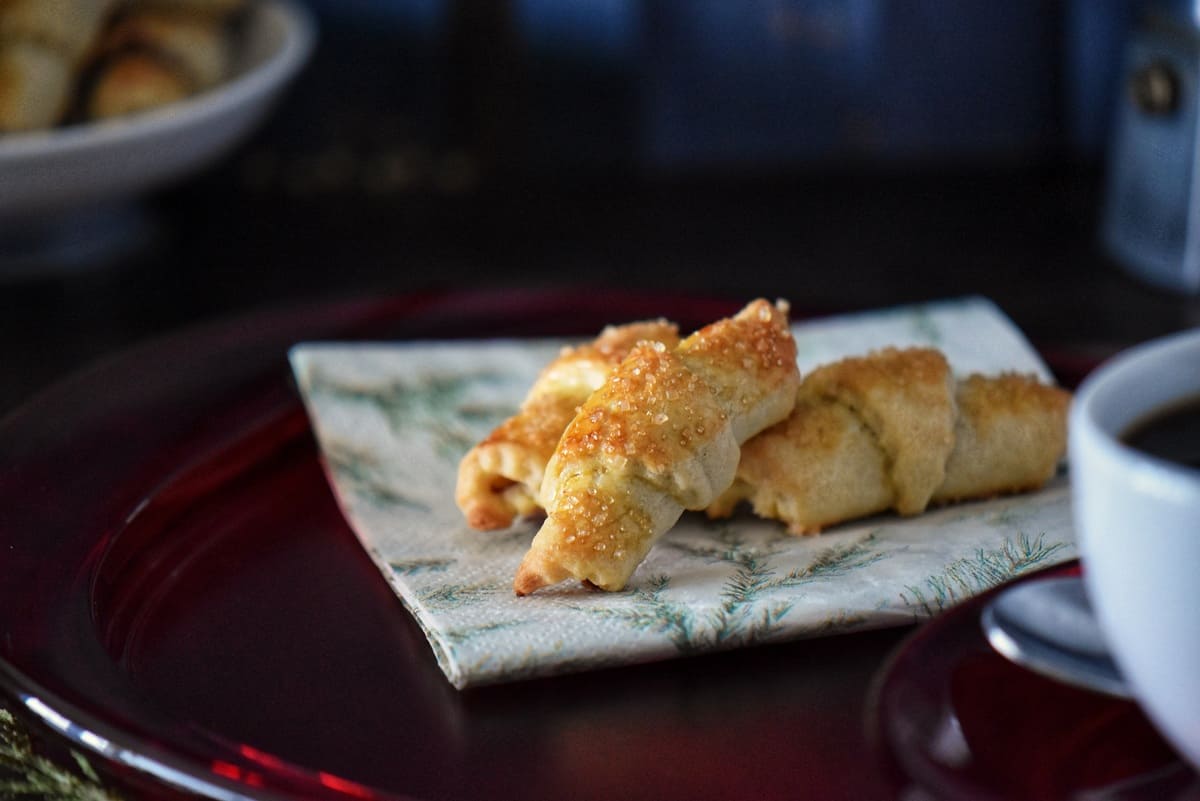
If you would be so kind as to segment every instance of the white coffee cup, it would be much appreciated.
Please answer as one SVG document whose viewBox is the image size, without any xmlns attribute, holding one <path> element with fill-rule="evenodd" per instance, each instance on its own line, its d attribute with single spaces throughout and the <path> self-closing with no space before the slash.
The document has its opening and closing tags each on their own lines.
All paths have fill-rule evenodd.
<svg viewBox="0 0 1200 801">
<path fill-rule="evenodd" d="M 1131 348 L 1100 367 L 1081 385 L 1073 403 L 1070 418 L 1069 451 L 1074 519 L 1088 593 L 1110 649 L 1146 714 L 1189 762 L 1200 769 L 1200 470 L 1158 458 L 1125 444 L 1120 437 L 1136 424 L 1186 399 L 1200 397 L 1200 328 Z"/>
</svg>

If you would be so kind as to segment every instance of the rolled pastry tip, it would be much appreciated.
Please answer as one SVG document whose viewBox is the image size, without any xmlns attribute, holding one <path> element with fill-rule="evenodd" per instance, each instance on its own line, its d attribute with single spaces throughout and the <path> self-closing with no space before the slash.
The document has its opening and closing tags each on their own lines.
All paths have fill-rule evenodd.
<svg viewBox="0 0 1200 801">
<path fill-rule="evenodd" d="M 946 385 L 941 368 L 942 354 L 928 349 L 909 349 L 847 359 L 814 371 L 802 384 L 790 417 L 745 444 L 734 484 L 708 511 L 711 517 L 728 516 L 741 501 L 749 501 L 758 516 L 784 521 L 794 534 L 816 534 L 829 525 L 888 511 L 912 516 L 931 505 L 1037 489 L 1052 476 L 1065 450 L 1069 393 L 1028 376 L 1010 374 L 988 377 L 977 375 Z M 896 431 L 921 422 L 936 434 L 947 430 L 947 409 L 951 414 L 949 443 L 926 432 L 913 436 L 897 436 Z M 927 402 L 929 420 L 918 418 Z M 849 384 L 859 388 L 852 394 L 845 390 Z"/>
<path fill-rule="evenodd" d="M 579 346 L 564 348 L 558 357 L 543 369 L 523 401 L 517 413 L 503 422 L 464 456 L 459 466 L 456 490 L 456 502 L 471 527 L 481 530 L 505 529 L 517 517 L 542 511 L 539 495 L 546 466 L 562 434 L 579 408 L 639 342 L 658 342 L 673 348 L 679 340 L 676 326 L 662 319 L 606 327 L 594 341 Z"/>
<path fill-rule="evenodd" d="M 638 345 L 580 409 L 562 436 L 547 467 L 541 491 L 548 515 L 516 573 L 513 590 L 521 596 L 572 577 L 605 590 L 621 590 L 657 539 L 675 523 L 685 509 L 703 509 L 727 488 L 735 475 L 741 442 L 785 417 L 792 408 L 799 379 L 795 345 L 788 327 L 786 304 L 756 300 L 735 316 L 700 329 L 673 349 L 661 343 Z"/>
</svg>

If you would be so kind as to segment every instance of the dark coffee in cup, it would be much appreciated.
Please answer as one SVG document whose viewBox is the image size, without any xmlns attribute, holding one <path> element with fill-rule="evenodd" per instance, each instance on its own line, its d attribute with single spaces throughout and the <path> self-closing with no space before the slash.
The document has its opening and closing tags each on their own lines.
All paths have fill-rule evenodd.
<svg viewBox="0 0 1200 801">
<path fill-rule="evenodd" d="M 1170 405 L 1147 416 L 1126 430 L 1121 438 L 1126 444 L 1159 458 L 1200 470 L 1200 395 Z"/>
</svg>

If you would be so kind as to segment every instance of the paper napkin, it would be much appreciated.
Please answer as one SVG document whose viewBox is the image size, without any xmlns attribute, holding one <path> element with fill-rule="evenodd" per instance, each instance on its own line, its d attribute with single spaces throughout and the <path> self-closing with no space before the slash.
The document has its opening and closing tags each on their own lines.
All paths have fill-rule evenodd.
<svg viewBox="0 0 1200 801">
<path fill-rule="evenodd" d="M 1034 494 L 946 507 L 914 518 L 882 516 L 831 528 L 818 537 L 794 538 L 780 524 L 743 515 L 716 522 L 690 512 L 652 550 L 623 592 L 595 592 L 571 582 L 519 599 L 512 594 L 511 579 L 538 525 L 527 521 L 499 533 L 468 529 L 453 499 L 458 463 L 467 450 L 516 409 L 539 371 L 567 341 L 490 341 L 306 344 L 295 347 L 290 358 L 338 501 L 359 539 L 423 630 L 449 682 L 463 687 L 912 622 L 928 617 L 1015 575 L 1076 557 L 1065 478 Z M 943 350 L 956 373 L 1018 371 L 1050 379 L 1049 371 L 1015 326 L 987 299 L 971 298 L 805 322 L 794 326 L 801 369 L 887 345 L 930 345 Z"/>
</svg>

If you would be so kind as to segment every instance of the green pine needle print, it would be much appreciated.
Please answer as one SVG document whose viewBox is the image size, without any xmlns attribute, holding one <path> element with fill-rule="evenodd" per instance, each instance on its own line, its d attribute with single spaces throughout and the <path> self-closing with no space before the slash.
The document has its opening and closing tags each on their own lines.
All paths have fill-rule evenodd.
<svg viewBox="0 0 1200 801">
<path fill-rule="evenodd" d="M 1034 538 L 1022 532 L 1014 538 L 1007 538 L 1000 547 L 990 550 L 979 549 L 973 556 L 960 559 L 947 566 L 942 572 L 929 576 L 921 586 L 907 586 L 907 593 L 901 593 L 901 600 L 918 611 L 918 615 L 930 617 L 969 597 L 1043 564 L 1067 545 L 1062 542 L 1046 543 L 1044 533 Z"/>
<path fill-rule="evenodd" d="M 364 499 L 376 507 L 389 508 L 397 507 L 418 511 L 429 512 L 428 505 L 408 497 L 398 492 L 378 475 L 379 468 L 373 456 L 358 452 L 343 444 L 329 443 L 325 449 L 325 459 L 330 468 L 336 475 L 339 484 L 353 488 L 356 496 Z"/>
<path fill-rule="evenodd" d="M 443 584 L 419 593 L 420 600 L 427 605 L 438 607 L 439 611 L 451 610 L 472 603 L 478 602 L 495 596 L 498 590 L 504 589 L 494 584 Z"/>
<path fill-rule="evenodd" d="M 669 576 L 657 575 L 650 578 L 646 586 L 635 589 L 630 593 L 635 604 L 624 609 L 571 607 L 590 612 L 598 617 L 620 621 L 637 630 L 666 634 L 679 653 L 688 654 L 700 650 L 696 644 L 695 615 L 687 606 L 669 600 L 664 596 L 670 585 Z"/>
<path fill-rule="evenodd" d="M 826 579 L 845 575 L 850 572 L 876 563 L 886 558 L 886 554 L 874 551 L 870 548 L 876 542 L 876 534 L 872 533 L 864 538 L 855 542 L 835 545 L 823 550 L 816 559 L 803 568 L 793 570 L 777 582 L 778 586 L 794 587 L 813 581 Z"/>
<path fill-rule="evenodd" d="M 442 638 L 448 643 L 454 645 L 460 645 L 481 635 L 492 633 L 498 631 L 505 631 L 525 625 L 525 621 L 503 621 L 499 622 L 489 623 L 441 632 Z"/>
<path fill-rule="evenodd" d="M 97 774 L 88 761 L 76 751 L 69 752 L 81 776 L 36 753 L 29 733 L 9 711 L 0 706 L 0 799 L 37 799 L 41 801 L 120 801 L 120 797 L 104 788 Z"/>
<path fill-rule="evenodd" d="M 733 574 L 725 583 L 720 595 L 732 607 L 751 602 L 762 593 L 772 587 L 774 574 L 770 567 L 769 557 L 765 555 L 747 553 L 737 559 L 737 568 Z"/>
<path fill-rule="evenodd" d="M 851 613 L 843 610 L 826 618 L 813 632 L 814 636 L 821 636 L 841 632 L 846 632 L 861 626 L 869 621 L 869 616 L 863 613 Z"/>
<path fill-rule="evenodd" d="M 635 629 L 665 634 L 680 654 L 692 654 L 763 642 L 777 634 L 794 603 L 777 595 L 782 591 L 799 588 L 806 584 L 844 575 L 887 558 L 885 554 L 872 550 L 876 536 L 872 534 L 855 542 L 834 545 L 822 550 L 809 564 L 780 575 L 772 563 L 774 553 L 743 549 L 734 542 L 722 555 L 722 561 L 732 562 L 734 569 L 722 587 L 718 606 L 702 615 L 685 604 L 670 600 L 667 595 L 671 579 L 658 574 L 628 594 L 634 604 L 627 607 L 590 609 L 593 614 L 625 623 Z"/>
<path fill-rule="evenodd" d="M 667 539 L 659 547 L 670 548 L 691 557 L 710 562 L 727 562 L 736 564 L 747 550 L 754 548 L 772 553 L 780 546 L 794 542 L 796 538 L 781 527 L 773 527 L 765 540 L 753 546 L 746 538 L 729 520 L 705 521 L 705 531 L 710 535 L 706 542 L 694 542 Z"/>
<path fill-rule="evenodd" d="M 341 384 L 315 371 L 309 378 L 309 392 L 314 396 L 325 395 L 344 401 L 363 403 L 376 408 L 384 417 L 392 431 L 399 435 L 412 431 L 424 432 L 433 439 L 435 450 L 447 463 L 454 463 L 488 431 L 516 410 L 510 402 L 485 405 L 468 402 L 466 396 L 471 389 L 479 385 L 504 384 L 511 382 L 511 377 L 490 372 L 466 373 L 447 375 L 421 374 L 408 381 L 399 381 L 383 386 L 367 388 Z"/>
<path fill-rule="evenodd" d="M 482 654 L 464 665 L 467 673 L 494 673 L 498 666 L 504 681 L 515 681 L 544 676 L 550 674 L 562 674 L 595 670 L 627 664 L 618 651 L 613 651 L 606 655 L 569 655 L 562 650 L 561 645 L 553 650 L 557 657 L 549 662 L 543 654 L 529 648 L 522 654 L 501 654 L 493 652 Z"/>
<path fill-rule="evenodd" d="M 922 306 L 914 307 L 911 319 L 911 325 L 916 336 L 921 340 L 932 346 L 940 346 L 943 341 L 943 336 L 929 308 Z"/>
<path fill-rule="evenodd" d="M 422 558 L 402 561 L 392 561 L 387 564 L 396 575 L 409 576 L 429 572 L 443 572 L 456 562 L 451 558 Z"/>
</svg>

